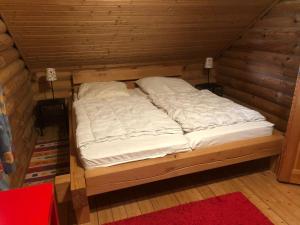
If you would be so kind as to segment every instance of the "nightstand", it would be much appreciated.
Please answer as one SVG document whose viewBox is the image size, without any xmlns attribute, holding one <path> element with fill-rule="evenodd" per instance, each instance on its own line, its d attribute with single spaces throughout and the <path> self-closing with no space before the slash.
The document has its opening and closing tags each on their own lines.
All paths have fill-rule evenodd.
<svg viewBox="0 0 300 225">
<path fill-rule="evenodd" d="M 55 196 L 55 192 L 53 184 L 49 183 L 27 187 L 5 191 L 1 191 L 0 194 L 1 203 L 0 206 L 0 224 L 3 225 L 59 225 L 59 221 L 56 201 Z"/>
<path fill-rule="evenodd" d="M 66 104 L 66 100 L 63 98 L 56 98 L 58 99 L 53 99 L 41 100 L 37 102 L 36 109 L 36 124 L 37 126 L 40 130 L 42 137 L 43 135 L 43 130 L 46 126 L 53 125 L 62 125 L 62 124 L 66 126 L 67 129 L 68 125 L 68 112 Z"/>
<path fill-rule="evenodd" d="M 206 89 L 216 94 L 216 95 L 223 96 L 224 90 L 223 91 L 223 86 L 216 83 L 202 83 L 204 84 L 199 84 L 195 85 L 195 89 L 196 88 L 200 90 Z"/>
</svg>

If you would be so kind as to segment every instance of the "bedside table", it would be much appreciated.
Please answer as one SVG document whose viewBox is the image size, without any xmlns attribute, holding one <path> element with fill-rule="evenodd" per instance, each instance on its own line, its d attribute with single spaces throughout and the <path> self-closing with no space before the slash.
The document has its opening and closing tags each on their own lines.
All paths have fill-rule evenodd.
<svg viewBox="0 0 300 225">
<path fill-rule="evenodd" d="M 63 98 L 56 98 L 58 99 L 53 99 L 41 100 L 37 102 L 36 109 L 36 124 L 37 126 L 40 130 L 42 137 L 43 135 L 43 129 L 47 126 L 57 124 L 65 124 L 67 129 L 68 127 L 68 112 L 65 99 Z"/>
<path fill-rule="evenodd" d="M 59 225 L 59 221 L 56 201 L 55 198 L 55 192 L 53 184 L 49 183 L 27 187 L 5 191 L 1 191 L 0 194 L 1 203 L 4 202 L 0 206 L 0 224 L 3 225 Z"/>
<path fill-rule="evenodd" d="M 195 89 L 196 88 L 200 90 L 206 89 L 212 92 L 217 95 L 222 96 L 223 96 L 224 90 L 223 91 L 223 86 L 216 83 L 202 83 L 204 84 L 199 84 L 195 85 Z"/>
</svg>

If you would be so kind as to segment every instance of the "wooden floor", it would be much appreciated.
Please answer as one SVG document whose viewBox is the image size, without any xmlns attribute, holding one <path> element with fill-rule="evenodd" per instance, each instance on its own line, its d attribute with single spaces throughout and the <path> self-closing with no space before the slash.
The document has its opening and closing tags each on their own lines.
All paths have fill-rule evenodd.
<svg viewBox="0 0 300 225">
<path fill-rule="evenodd" d="M 119 220 L 159 210 L 194 201 L 201 200 L 220 195 L 240 191 L 266 215 L 275 225 L 279 224 L 300 225 L 300 186 L 278 183 L 271 171 L 260 168 L 249 172 L 249 167 L 253 166 L 253 162 L 242 166 L 234 166 L 213 170 L 208 172 L 191 175 L 160 182 L 145 185 L 98 196 L 91 198 L 90 202 L 92 214 L 92 225 L 96 225 Z M 74 216 L 71 210 L 71 204 L 59 205 L 60 216 L 62 225 L 67 225 L 76 224 L 74 221 Z M 266 160 L 261 160 L 258 164 L 265 165 Z"/>
<path fill-rule="evenodd" d="M 266 169 L 269 161 L 263 160 L 213 170 L 192 175 L 185 176 L 151 184 L 144 185 L 137 187 L 97 196 L 90 198 L 90 202 L 92 214 L 92 225 L 103 224 L 167 208 L 186 203 L 205 199 L 216 196 L 238 191 L 242 192 L 253 203 L 276 225 L 300 225 L 300 186 L 296 185 L 283 184 L 276 181 L 273 173 Z M 59 205 L 59 210 L 61 225 L 71 225 L 75 224 L 75 217 L 72 211 L 72 205 L 69 203 L 63 205 Z M 40 141 L 54 139 L 61 137 L 64 131 L 56 127 L 50 127 L 45 130 L 45 137 L 40 137 Z"/>
</svg>

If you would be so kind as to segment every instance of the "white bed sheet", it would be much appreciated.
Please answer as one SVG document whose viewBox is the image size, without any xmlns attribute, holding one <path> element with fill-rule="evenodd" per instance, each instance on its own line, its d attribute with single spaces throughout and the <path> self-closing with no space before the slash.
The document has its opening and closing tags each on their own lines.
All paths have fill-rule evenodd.
<svg viewBox="0 0 300 225">
<path fill-rule="evenodd" d="M 164 135 L 153 137 L 140 137 L 132 138 L 120 141 L 105 142 L 99 143 L 94 143 L 90 144 L 84 149 L 79 149 L 80 157 L 82 163 L 85 168 L 89 169 L 97 167 L 106 167 L 129 162 L 141 160 L 166 156 L 168 154 L 187 151 L 191 151 L 191 148 L 190 148 L 186 138 L 182 135 L 174 135 Z"/>
<path fill-rule="evenodd" d="M 236 141 L 246 140 L 248 139 L 272 135 L 273 131 L 274 124 L 266 121 L 259 121 L 257 122 L 249 122 L 236 124 L 232 125 L 197 131 L 185 134 L 185 136 L 188 140 L 189 144 L 192 149 L 209 147 L 219 145 Z"/>
</svg>

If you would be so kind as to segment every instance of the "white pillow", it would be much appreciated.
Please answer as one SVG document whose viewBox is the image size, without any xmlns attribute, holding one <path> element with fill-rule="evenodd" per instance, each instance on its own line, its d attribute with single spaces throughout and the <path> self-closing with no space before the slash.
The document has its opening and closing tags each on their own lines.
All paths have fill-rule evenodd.
<svg viewBox="0 0 300 225">
<path fill-rule="evenodd" d="M 190 84 L 182 79 L 178 78 L 158 77 L 145 77 L 147 78 L 138 79 L 140 80 L 136 81 L 137 85 L 148 94 L 172 94 L 185 92 L 189 92 L 197 90 Z"/>
<path fill-rule="evenodd" d="M 103 98 L 107 98 L 123 96 L 129 96 L 129 93 L 126 84 L 120 82 L 112 81 L 110 82 L 99 82 L 87 83 L 81 84 L 80 89 L 79 87 L 78 98 L 81 99 L 88 99 Z"/>
</svg>

